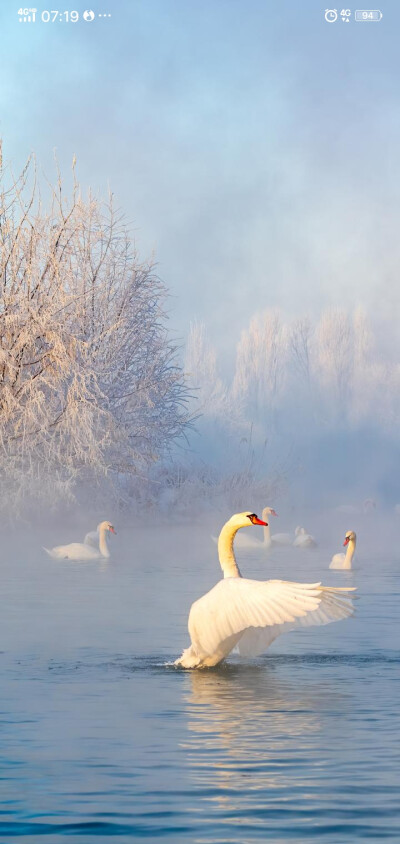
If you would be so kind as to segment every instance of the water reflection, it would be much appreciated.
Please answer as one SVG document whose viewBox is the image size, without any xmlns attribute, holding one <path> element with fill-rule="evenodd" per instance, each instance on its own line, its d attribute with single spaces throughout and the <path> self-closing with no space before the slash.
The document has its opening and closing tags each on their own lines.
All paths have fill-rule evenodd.
<svg viewBox="0 0 400 844">
<path fill-rule="evenodd" d="M 305 793 L 306 785 L 300 774 L 301 764 L 319 742 L 321 727 L 319 712 L 321 702 L 327 699 L 327 688 L 322 685 L 307 686 L 307 693 L 296 691 L 296 684 L 290 678 L 282 679 L 272 667 L 262 664 L 246 666 L 228 665 L 215 670 L 190 672 L 187 676 L 188 690 L 186 694 L 188 737 L 184 744 L 192 777 L 196 786 L 206 789 L 205 798 L 217 810 L 223 810 L 224 823 L 230 813 L 237 818 L 238 812 L 257 809 L 257 792 L 262 792 L 262 802 L 258 808 L 265 812 L 267 802 L 286 801 L 285 791 L 301 787 Z"/>
</svg>

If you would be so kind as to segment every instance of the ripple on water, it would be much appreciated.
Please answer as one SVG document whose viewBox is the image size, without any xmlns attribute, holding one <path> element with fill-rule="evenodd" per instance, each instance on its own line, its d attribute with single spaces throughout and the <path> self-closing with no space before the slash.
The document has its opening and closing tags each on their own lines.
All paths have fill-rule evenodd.
<svg viewBox="0 0 400 844">
<path fill-rule="evenodd" d="M 386 840 L 397 844 L 400 824 L 398 799 L 399 759 L 394 738 L 399 732 L 399 659 L 396 642 L 398 568 L 388 562 L 382 577 L 353 573 L 362 580 L 356 616 L 342 624 L 279 639 L 264 658 L 242 663 L 234 655 L 227 664 L 202 671 L 184 671 L 171 664 L 186 645 L 187 605 L 204 590 L 205 575 L 195 569 L 188 574 L 186 554 L 174 560 L 174 580 L 159 566 L 160 587 L 155 593 L 152 573 L 144 556 L 140 566 L 128 555 L 104 569 L 55 567 L 47 560 L 31 566 L 28 545 L 26 561 L 4 567 L 0 612 L 4 630 L 0 727 L 0 841 L 6 844 L 14 838 L 58 844 L 68 837 L 82 840 L 159 840 L 214 844 L 262 841 L 289 844 L 312 840 L 326 844 L 349 844 Z M 316 561 L 303 558 L 301 579 L 306 581 Z M 151 539 L 161 558 L 165 546 L 155 533 Z"/>
</svg>

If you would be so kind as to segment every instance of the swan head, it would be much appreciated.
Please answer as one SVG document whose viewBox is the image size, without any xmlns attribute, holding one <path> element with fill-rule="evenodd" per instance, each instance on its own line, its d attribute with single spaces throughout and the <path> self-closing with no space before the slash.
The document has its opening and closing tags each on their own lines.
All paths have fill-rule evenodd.
<svg viewBox="0 0 400 844">
<path fill-rule="evenodd" d="M 245 511 L 245 512 L 234 514 L 231 518 L 228 523 L 231 527 L 237 529 L 249 526 L 252 524 L 255 525 L 267 526 L 267 522 L 259 519 L 255 513 L 251 511 Z"/>
<path fill-rule="evenodd" d="M 356 533 L 353 531 L 347 531 L 345 535 L 345 540 L 344 538 L 343 546 L 345 546 L 351 541 L 355 541 L 356 539 Z"/>
<path fill-rule="evenodd" d="M 262 515 L 263 519 L 266 519 L 268 515 L 278 516 L 278 515 L 274 509 L 268 506 L 266 507 L 264 507 L 262 511 Z"/>
<path fill-rule="evenodd" d="M 114 526 L 108 521 L 103 521 L 98 525 L 97 530 L 99 532 L 103 530 L 107 531 L 116 535 L 116 532 Z"/>
</svg>

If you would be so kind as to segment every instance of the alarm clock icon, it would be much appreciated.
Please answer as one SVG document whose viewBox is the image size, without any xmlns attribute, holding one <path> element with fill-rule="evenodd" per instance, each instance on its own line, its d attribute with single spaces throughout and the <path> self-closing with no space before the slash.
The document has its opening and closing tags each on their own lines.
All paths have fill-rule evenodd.
<svg viewBox="0 0 400 844">
<path fill-rule="evenodd" d="M 335 9 L 328 9 L 326 10 L 325 11 L 325 20 L 328 22 L 334 22 L 336 21 L 338 17 L 337 10 Z"/>
</svg>

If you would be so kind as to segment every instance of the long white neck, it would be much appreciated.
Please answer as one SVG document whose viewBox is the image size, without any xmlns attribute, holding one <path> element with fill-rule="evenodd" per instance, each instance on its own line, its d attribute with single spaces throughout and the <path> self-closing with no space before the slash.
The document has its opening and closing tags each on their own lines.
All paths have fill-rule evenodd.
<svg viewBox="0 0 400 844">
<path fill-rule="evenodd" d="M 271 535 L 270 531 L 270 527 L 269 522 L 263 529 L 264 539 L 264 544 L 269 547 L 272 543 Z"/>
<path fill-rule="evenodd" d="M 107 544 L 106 536 L 106 532 L 107 534 L 106 528 L 102 527 L 99 532 L 99 550 L 103 557 L 108 558 L 110 556 Z"/>
<path fill-rule="evenodd" d="M 348 544 L 347 546 L 345 558 L 345 565 L 349 567 L 350 569 L 356 546 L 356 540 L 354 539 L 350 539 Z"/>
<path fill-rule="evenodd" d="M 241 574 L 236 562 L 233 547 L 234 538 L 237 532 L 238 528 L 231 525 L 228 521 L 221 530 L 218 541 L 218 549 L 219 561 L 224 574 L 224 578 L 231 577 L 241 577 Z"/>
<path fill-rule="evenodd" d="M 270 526 L 268 520 L 270 512 L 268 508 L 267 508 L 262 511 L 262 520 L 268 523 L 264 526 L 263 531 L 264 539 L 264 543 L 267 547 L 271 546 L 272 542 L 270 530 Z"/>
</svg>

